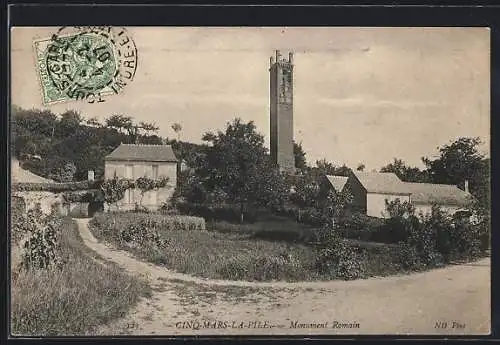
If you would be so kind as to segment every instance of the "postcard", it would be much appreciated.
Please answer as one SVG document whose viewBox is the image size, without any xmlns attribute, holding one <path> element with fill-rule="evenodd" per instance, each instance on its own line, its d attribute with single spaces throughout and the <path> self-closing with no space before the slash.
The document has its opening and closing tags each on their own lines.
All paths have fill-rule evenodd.
<svg viewBox="0 0 500 345">
<path fill-rule="evenodd" d="M 11 141 L 10 331 L 12 336 L 105 336 L 128 335 L 154 336 L 273 335 L 488 335 L 491 327 L 490 236 L 490 29 L 477 27 L 15 27 L 11 29 Z"/>
</svg>

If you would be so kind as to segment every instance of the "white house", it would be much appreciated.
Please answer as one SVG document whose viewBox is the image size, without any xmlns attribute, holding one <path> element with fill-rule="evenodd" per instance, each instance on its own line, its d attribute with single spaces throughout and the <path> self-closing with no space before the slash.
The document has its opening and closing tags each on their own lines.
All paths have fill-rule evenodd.
<svg viewBox="0 0 500 345">
<path fill-rule="evenodd" d="M 142 197 L 139 189 L 127 189 L 124 199 L 117 203 L 120 210 L 126 210 L 134 209 L 136 204 L 142 203 L 143 206 L 149 209 L 157 209 L 165 202 L 169 201 L 175 189 L 177 182 L 177 175 L 178 161 L 170 145 L 121 144 L 105 158 L 105 179 L 112 179 L 115 177 L 136 180 L 140 177 L 148 177 L 155 180 L 166 176 L 169 180 L 166 187 L 146 192 Z"/>
<path fill-rule="evenodd" d="M 410 199 L 415 208 L 417 214 L 430 214 L 433 203 L 439 205 L 442 210 L 450 214 L 453 214 L 461 210 L 467 209 L 470 205 L 473 199 L 472 195 L 467 190 L 465 191 L 454 185 L 423 183 L 405 183 L 411 193 Z"/>
<path fill-rule="evenodd" d="M 389 216 L 386 210 L 386 200 L 390 202 L 398 199 L 402 202 L 411 202 L 415 207 L 417 214 L 423 214 L 430 213 L 433 204 L 439 205 L 441 209 L 451 214 L 468 208 L 473 198 L 469 192 L 460 189 L 456 186 L 450 185 L 423 183 L 407 183 L 400 180 L 394 173 L 360 172 L 352 172 L 348 178 L 341 176 L 326 176 L 332 188 L 339 192 L 348 188 L 351 192 L 353 196 L 353 208 L 358 211 L 372 217 L 385 218 Z"/>
<path fill-rule="evenodd" d="M 355 208 L 369 216 L 373 217 L 384 218 L 388 216 L 386 209 L 386 200 L 390 202 L 399 199 L 401 202 L 410 201 L 410 192 L 408 188 L 395 174 L 391 173 L 360 172 L 356 171 L 351 173 L 346 185 L 350 189 L 353 196 L 353 203 Z"/>
</svg>

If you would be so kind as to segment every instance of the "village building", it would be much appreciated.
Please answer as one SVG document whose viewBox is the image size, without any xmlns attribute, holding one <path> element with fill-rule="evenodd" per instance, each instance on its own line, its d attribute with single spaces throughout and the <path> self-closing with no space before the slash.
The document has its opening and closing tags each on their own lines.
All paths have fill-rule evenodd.
<svg viewBox="0 0 500 345">
<path fill-rule="evenodd" d="M 451 185 L 423 183 L 409 183 L 401 181 L 394 173 L 360 172 L 351 172 L 350 177 L 327 175 L 326 178 L 330 186 L 335 192 L 340 193 L 348 189 L 353 197 L 352 210 L 361 212 L 371 217 L 386 218 L 389 216 L 386 209 L 386 201 L 391 202 L 399 199 L 402 202 L 410 202 L 415 208 L 416 214 L 430 214 L 433 205 L 438 205 L 444 211 L 451 214 L 461 211 L 467 210 L 473 199 L 471 194 L 466 190 L 461 190 L 457 186 Z"/>
<path fill-rule="evenodd" d="M 151 210 L 156 210 L 171 199 L 177 182 L 178 161 L 170 145 L 122 144 L 105 157 L 105 179 L 121 178 L 135 181 L 141 177 L 147 177 L 154 180 L 164 177 L 168 178 L 168 183 L 166 187 L 160 188 L 146 192 L 143 196 L 138 188 L 132 188 L 127 190 L 123 199 L 117 203 L 118 210 L 131 210 L 140 205 Z"/>
<path fill-rule="evenodd" d="M 326 179 L 328 183 L 328 187 L 333 189 L 333 191 L 337 193 L 341 193 L 345 191 L 345 187 L 347 183 L 349 177 L 345 176 L 325 175 Z"/>
<path fill-rule="evenodd" d="M 422 183 L 405 183 L 409 189 L 411 194 L 410 199 L 415 208 L 416 213 L 429 214 L 431 211 L 433 204 L 439 205 L 442 210 L 450 214 L 453 214 L 459 211 L 466 211 L 470 206 L 473 199 L 468 190 L 467 183 L 466 184 L 466 190 L 463 190 L 454 185 Z"/>
</svg>

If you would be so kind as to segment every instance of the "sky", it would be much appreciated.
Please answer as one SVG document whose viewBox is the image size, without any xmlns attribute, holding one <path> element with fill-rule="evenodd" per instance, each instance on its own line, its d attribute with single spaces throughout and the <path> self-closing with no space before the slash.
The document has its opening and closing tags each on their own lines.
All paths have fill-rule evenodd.
<svg viewBox="0 0 500 345">
<path fill-rule="evenodd" d="M 128 34 L 134 39 L 138 53 L 138 68 L 134 79 L 120 94 L 107 97 L 105 102 L 90 104 L 83 101 L 73 101 L 45 107 L 42 103 L 39 79 L 36 72 L 33 44 L 34 39 L 50 37 L 58 28 L 14 28 L 11 33 L 11 103 L 26 108 L 47 108 L 57 113 L 76 108 L 86 118 L 95 117 L 101 120 L 113 114 L 122 114 L 133 117 L 137 121 L 155 122 L 160 128 L 159 134 L 171 138 L 176 136 L 171 127 L 174 122 L 182 125 L 181 140 L 199 143 L 204 132 L 220 130 L 235 117 L 254 122 L 269 145 L 269 59 L 278 48 L 286 57 L 289 50 L 294 52 L 294 141 L 302 143 L 309 164 L 323 158 L 338 165 L 345 164 L 353 168 L 362 162 L 368 170 L 379 169 L 397 157 L 414 166 L 422 167 L 421 157 L 437 155 L 437 147 L 447 144 L 461 136 L 478 136 L 485 142 L 481 150 L 489 155 L 490 117 L 490 31 L 486 28 L 366 28 L 355 27 L 291 28 L 265 27 L 245 28 L 161 27 L 127 27 Z"/>
</svg>

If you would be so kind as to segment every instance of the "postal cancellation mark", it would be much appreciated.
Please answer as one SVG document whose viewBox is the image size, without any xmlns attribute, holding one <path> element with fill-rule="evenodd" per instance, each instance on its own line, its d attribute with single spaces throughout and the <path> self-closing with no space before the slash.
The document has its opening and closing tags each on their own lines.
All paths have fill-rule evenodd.
<svg viewBox="0 0 500 345">
<path fill-rule="evenodd" d="M 74 100 L 85 100 L 90 103 L 103 102 L 103 96 L 120 93 L 124 87 L 132 81 L 135 75 L 137 67 L 137 49 L 134 41 L 124 28 L 106 27 L 62 27 L 51 38 L 34 41 L 37 68 L 40 78 L 43 100 L 46 105 L 59 102 Z"/>
</svg>

